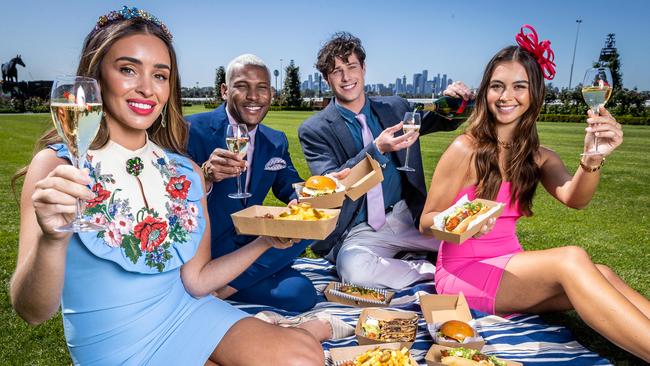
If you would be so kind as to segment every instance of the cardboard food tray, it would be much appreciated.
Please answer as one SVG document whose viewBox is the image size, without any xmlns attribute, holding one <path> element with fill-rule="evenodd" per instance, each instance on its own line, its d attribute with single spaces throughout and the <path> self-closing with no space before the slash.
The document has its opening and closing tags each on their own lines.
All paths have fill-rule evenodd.
<svg viewBox="0 0 650 366">
<path fill-rule="evenodd" d="M 428 366 L 445 366 L 445 364 L 441 363 L 441 357 L 442 359 L 441 351 L 450 348 L 434 344 L 430 348 L 427 353 L 425 357 L 425 361 Z M 499 360 L 506 362 L 506 366 L 523 366 L 523 364 L 518 362 L 499 358 Z"/>
<path fill-rule="evenodd" d="M 481 202 L 491 209 L 488 212 L 483 214 L 478 218 L 472 221 L 465 232 L 461 234 L 457 234 L 445 231 L 444 232 L 443 225 L 437 226 L 436 223 L 441 223 L 444 217 L 454 211 L 456 207 L 467 201 L 467 200 L 461 202 L 462 198 L 451 207 L 435 216 L 434 219 L 434 225 L 430 228 L 433 236 L 439 240 L 451 243 L 460 244 L 462 243 L 479 232 L 484 223 L 490 218 L 500 216 L 503 211 L 504 207 L 503 203 L 482 199 L 476 199 L 471 202 L 477 201 Z"/>
<path fill-rule="evenodd" d="M 243 235 L 269 236 L 276 237 L 301 239 L 324 240 L 335 229 L 340 211 L 341 210 L 323 209 L 322 211 L 333 216 L 328 219 L 314 221 L 292 220 L 284 220 L 258 217 L 268 213 L 276 216 L 290 209 L 286 207 L 277 207 L 254 205 L 230 215 L 238 234 Z"/>
<path fill-rule="evenodd" d="M 341 365 L 344 361 L 354 360 L 357 356 L 361 355 L 367 351 L 372 350 L 378 347 L 382 349 L 400 350 L 404 347 L 399 343 L 386 343 L 379 345 L 363 345 L 359 346 L 347 347 L 331 348 L 330 351 L 331 360 L 335 366 Z M 412 366 L 418 366 L 418 364 L 410 353 L 409 350 L 409 356 Z"/>
<path fill-rule="evenodd" d="M 459 320 L 467 323 L 472 321 L 472 316 L 465 297 L 462 292 L 457 295 L 424 295 L 419 297 L 420 306 L 429 330 L 432 324 L 445 322 L 449 320 Z M 449 347 L 461 347 L 475 349 L 480 351 L 486 343 L 478 333 L 478 331 L 475 327 L 475 331 L 480 339 L 470 342 L 464 343 L 441 341 L 437 344 Z"/>
<path fill-rule="evenodd" d="M 296 189 L 296 193 L 300 202 L 309 202 L 313 207 L 320 208 L 338 208 L 342 206 L 346 196 L 355 201 L 365 194 L 372 188 L 383 181 L 383 174 L 382 169 L 378 162 L 372 158 L 368 153 L 365 158 L 351 168 L 350 172 L 346 178 L 339 180 L 339 183 L 344 186 L 344 190 L 327 195 L 318 197 L 301 197 L 300 193 L 305 183 L 296 183 L 292 186 Z"/>
<path fill-rule="evenodd" d="M 403 311 L 375 308 L 365 308 L 360 314 L 355 330 L 355 334 L 359 345 L 381 344 L 390 343 L 398 343 L 410 349 L 417 335 L 417 322 L 419 318 L 417 313 L 409 311 Z M 381 320 L 404 319 L 414 319 L 416 327 L 415 332 L 413 332 L 412 341 L 397 342 L 395 341 L 383 341 L 369 338 L 363 335 L 362 323 L 363 325 L 369 316 L 375 319 Z"/>
<path fill-rule="evenodd" d="M 343 285 L 343 283 L 337 282 L 330 282 L 324 291 L 324 295 L 328 301 L 359 307 L 367 307 L 388 306 L 394 295 L 394 292 L 384 289 L 380 289 L 356 286 L 377 291 L 385 295 L 385 301 L 374 301 L 358 297 L 338 291 L 338 288 Z"/>
</svg>

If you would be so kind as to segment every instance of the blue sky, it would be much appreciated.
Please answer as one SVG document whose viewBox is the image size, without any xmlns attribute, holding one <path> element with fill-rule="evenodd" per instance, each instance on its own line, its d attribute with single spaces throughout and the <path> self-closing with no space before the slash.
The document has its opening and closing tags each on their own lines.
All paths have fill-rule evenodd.
<svg viewBox="0 0 650 366">
<path fill-rule="evenodd" d="M 624 87 L 650 90 L 650 29 L 649 25 L 650 2 L 642 0 L 538 1 L 435 1 L 395 0 L 262 1 L 144 1 L 136 2 L 114 1 L 11 1 L 3 1 L 0 25 L 0 60 L 4 63 L 20 52 L 27 68 L 19 68 L 19 77 L 24 80 L 52 79 L 57 74 L 74 73 L 83 39 L 101 15 L 125 5 L 147 9 L 164 21 L 172 31 L 178 55 L 183 86 L 212 86 L 214 78 L 214 69 L 240 54 L 251 52 L 263 58 L 272 70 L 280 68 L 280 58 L 286 66 L 290 58 L 300 67 L 302 78 L 315 71 L 314 64 L 318 50 L 334 31 L 348 30 L 362 39 L 367 53 L 367 83 L 389 83 L 404 74 L 410 82 L 414 73 L 427 69 L 429 74 L 446 73 L 455 80 L 463 80 L 476 87 L 486 63 L 494 53 L 503 47 L 514 43 L 514 36 L 522 24 L 528 23 L 534 25 L 542 39 L 550 39 L 555 53 L 558 73 L 553 83 L 559 86 L 568 86 L 576 29 L 576 19 L 582 19 L 575 62 L 572 86 L 580 82 L 586 68 L 597 59 L 607 33 L 615 33 L 617 46 L 621 56 Z"/>
</svg>

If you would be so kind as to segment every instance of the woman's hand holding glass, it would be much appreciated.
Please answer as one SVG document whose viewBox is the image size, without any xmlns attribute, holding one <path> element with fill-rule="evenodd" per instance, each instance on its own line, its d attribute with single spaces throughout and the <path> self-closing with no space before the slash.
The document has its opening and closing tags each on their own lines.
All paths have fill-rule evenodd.
<svg viewBox="0 0 650 366">
<path fill-rule="evenodd" d="M 37 221 L 45 236 L 58 239 L 68 236 L 68 232 L 62 231 L 58 228 L 68 225 L 75 219 L 77 207 L 77 200 L 89 200 L 95 198 L 95 194 L 86 186 L 92 182 L 86 170 L 80 170 L 70 165 L 59 165 L 44 178 L 36 183 L 33 195 L 31 197 L 35 211 Z"/>
<path fill-rule="evenodd" d="M 607 156 L 613 152 L 623 141 L 623 133 L 621 124 L 617 122 L 613 116 L 602 106 L 600 106 L 598 115 L 589 109 L 588 113 L 589 117 L 587 120 L 588 126 L 585 130 L 586 134 L 584 140 L 584 152 L 597 151 L 599 156 Z"/>
</svg>

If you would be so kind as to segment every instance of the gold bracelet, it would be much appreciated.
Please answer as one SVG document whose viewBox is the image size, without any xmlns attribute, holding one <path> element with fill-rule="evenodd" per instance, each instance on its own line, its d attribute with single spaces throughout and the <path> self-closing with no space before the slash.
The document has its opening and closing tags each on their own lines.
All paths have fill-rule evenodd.
<svg viewBox="0 0 650 366">
<path fill-rule="evenodd" d="M 206 161 L 201 165 L 201 170 L 203 173 L 204 178 L 209 181 L 213 181 L 212 176 L 208 171 L 209 163 L 210 162 Z"/>
<path fill-rule="evenodd" d="M 595 166 L 588 166 L 583 163 L 582 159 L 580 159 L 580 166 L 585 172 L 590 173 L 595 172 L 601 169 L 605 162 L 605 157 L 603 157 L 599 165 Z"/>
</svg>

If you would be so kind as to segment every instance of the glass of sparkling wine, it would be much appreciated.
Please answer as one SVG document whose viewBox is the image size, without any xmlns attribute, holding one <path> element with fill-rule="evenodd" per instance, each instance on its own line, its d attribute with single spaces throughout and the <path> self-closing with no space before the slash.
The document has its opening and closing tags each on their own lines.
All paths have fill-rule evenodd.
<svg viewBox="0 0 650 366">
<path fill-rule="evenodd" d="M 247 126 L 243 124 L 232 125 L 230 123 L 227 127 L 226 136 L 226 143 L 229 150 L 230 151 L 237 154 L 242 158 L 246 156 L 248 145 L 250 139 L 248 133 Z M 251 194 L 247 192 L 242 192 L 241 175 L 242 175 L 240 171 L 240 175 L 236 177 L 237 187 L 237 193 L 232 193 L 228 194 L 228 198 L 241 199 L 251 197 Z"/>
<path fill-rule="evenodd" d="M 82 169 L 86 160 L 86 154 L 99 129 L 102 116 L 102 102 L 100 89 L 96 80 L 88 77 L 74 76 L 61 76 L 56 78 L 52 86 L 50 104 L 52 118 L 56 129 L 59 135 L 68 148 L 70 160 L 75 168 Z M 85 219 L 82 215 L 82 201 L 77 198 L 75 220 L 55 230 L 62 232 L 77 232 L 98 231 L 104 228 Z"/>
<path fill-rule="evenodd" d="M 403 133 L 406 134 L 411 131 L 418 132 L 420 128 L 421 122 L 421 117 L 419 113 L 415 112 L 406 112 L 403 119 Z M 409 172 L 413 172 L 416 170 L 413 168 L 408 166 L 409 154 L 409 147 L 407 147 L 404 165 L 405 166 L 397 167 L 398 170 Z"/>
<path fill-rule="evenodd" d="M 611 95 L 613 83 L 610 69 L 606 67 L 599 67 L 595 68 L 591 68 L 587 70 L 583 81 L 582 94 L 586 103 L 597 116 L 599 113 L 599 107 L 607 102 Z M 594 135 L 594 146 L 593 150 L 588 151 L 581 155 L 600 155 L 598 148 L 598 138 Z"/>
</svg>

